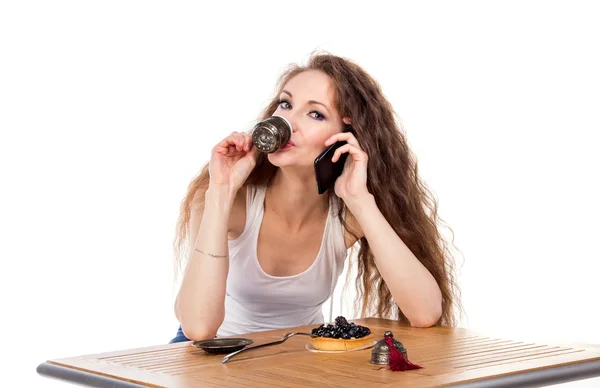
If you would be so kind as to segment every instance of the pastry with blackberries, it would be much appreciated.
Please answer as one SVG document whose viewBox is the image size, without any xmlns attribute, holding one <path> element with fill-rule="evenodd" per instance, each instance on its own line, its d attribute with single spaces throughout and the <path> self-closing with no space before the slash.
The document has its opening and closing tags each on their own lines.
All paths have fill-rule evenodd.
<svg viewBox="0 0 600 388">
<path fill-rule="evenodd" d="M 335 325 L 323 324 L 317 328 L 312 329 L 311 334 L 315 336 L 311 338 L 311 345 L 313 349 L 329 351 L 343 351 L 352 350 L 372 344 L 374 337 L 369 328 L 367 327 L 348 322 L 342 315 L 335 319 Z"/>
</svg>

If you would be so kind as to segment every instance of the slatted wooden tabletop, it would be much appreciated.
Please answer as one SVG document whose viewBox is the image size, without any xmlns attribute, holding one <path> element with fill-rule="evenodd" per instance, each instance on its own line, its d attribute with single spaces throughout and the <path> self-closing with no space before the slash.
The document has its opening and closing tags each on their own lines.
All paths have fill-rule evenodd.
<svg viewBox="0 0 600 388">
<path fill-rule="evenodd" d="M 63 367 L 67 371 L 87 372 L 87 376 L 102 376 L 118 383 L 130 383 L 154 387 L 336 387 L 384 387 L 391 386 L 414 387 L 441 387 L 469 383 L 490 386 L 501 377 L 524 376 L 529 372 L 541 374 L 569 366 L 598 366 L 600 376 L 600 350 L 583 346 L 567 347 L 513 341 L 509 339 L 491 338 L 463 329 L 437 327 L 425 329 L 413 328 L 394 321 L 371 318 L 353 321 L 369 327 L 378 339 L 389 329 L 407 347 L 409 360 L 420 365 L 425 369 L 402 372 L 394 372 L 370 363 L 371 349 L 337 354 L 316 353 L 306 350 L 307 336 L 292 337 L 283 344 L 245 352 L 225 364 L 221 363 L 223 355 L 214 355 L 192 346 L 189 342 L 48 361 L 39 367 Z M 313 327 L 300 327 L 281 330 L 244 335 L 255 340 L 255 345 L 280 339 L 285 333 L 293 331 L 308 331 Z"/>
</svg>

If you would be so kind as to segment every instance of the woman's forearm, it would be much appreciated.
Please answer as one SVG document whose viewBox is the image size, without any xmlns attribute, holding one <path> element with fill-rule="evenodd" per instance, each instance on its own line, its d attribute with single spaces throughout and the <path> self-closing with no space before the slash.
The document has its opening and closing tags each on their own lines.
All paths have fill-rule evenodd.
<svg viewBox="0 0 600 388">
<path fill-rule="evenodd" d="M 442 309 L 442 298 L 440 289 L 435 279 L 411 251 L 396 233 L 380 211 L 372 196 L 370 195 L 346 203 L 361 227 L 363 231 L 375 258 L 375 264 L 389 289 L 396 303 L 409 320 L 413 326 L 427 327 L 435 324 L 441 315 Z"/>
<path fill-rule="evenodd" d="M 197 236 L 193 236 L 190 240 L 191 247 L 179 292 L 176 299 L 175 310 L 185 335 L 192 340 L 200 340 L 214 337 L 224 318 L 224 302 L 229 259 L 228 244 L 228 224 L 235 193 L 231 194 L 228 186 L 209 186 L 205 196 L 204 211 Z"/>
</svg>

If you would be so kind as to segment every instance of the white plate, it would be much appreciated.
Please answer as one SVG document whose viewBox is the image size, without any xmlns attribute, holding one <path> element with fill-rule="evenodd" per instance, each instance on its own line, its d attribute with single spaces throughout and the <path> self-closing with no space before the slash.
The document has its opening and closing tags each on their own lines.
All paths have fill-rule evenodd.
<svg viewBox="0 0 600 388">
<path fill-rule="evenodd" d="M 335 351 L 320 350 L 314 349 L 310 343 L 307 343 L 305 347 L 306 347 L 306 349 L 312 352 L 321 353 L 342 353 L 361 350 L 367 349 L 373 347 L 378 341 L 374 340 L 371 344 L 368 344 L 351 350 Z"/>
</svg>

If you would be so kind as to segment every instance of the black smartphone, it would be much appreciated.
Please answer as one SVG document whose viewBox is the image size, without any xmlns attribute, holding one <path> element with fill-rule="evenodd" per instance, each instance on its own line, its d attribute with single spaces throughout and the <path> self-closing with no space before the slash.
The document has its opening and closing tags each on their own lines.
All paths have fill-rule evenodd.
<svg viewBox="0 0 600 388">
<path fill-rule="evenodd" d="M 336 150 L 347 143 L 346 141 L 338 141 L 323 151 L 314 161 L 314 167 L 318 194 L 323 194 L 334 185 L 336 179 L 342 174 L 345 162 L 349 154 L 344 152 L 336 162 L 332 162 L 332 158 Z"/>
</svg>

